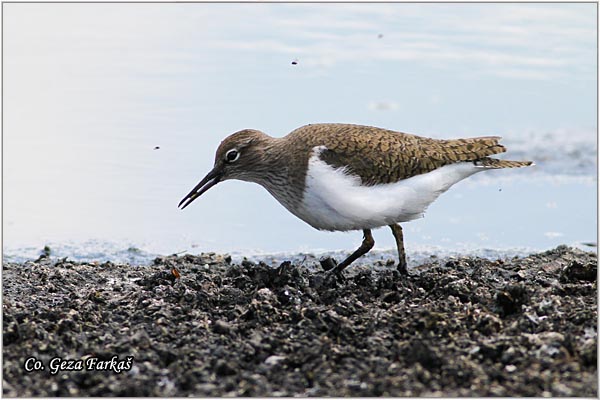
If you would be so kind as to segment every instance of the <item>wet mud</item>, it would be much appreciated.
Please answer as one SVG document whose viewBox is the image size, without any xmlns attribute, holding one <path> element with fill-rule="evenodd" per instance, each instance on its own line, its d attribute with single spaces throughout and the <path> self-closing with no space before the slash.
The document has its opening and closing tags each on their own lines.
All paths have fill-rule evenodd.
<svg viewBox="0 0 600 400">
<path fill-rule="evenodd" d="M 150 266 L 138 267 L 108 263 L 80 263 L 43 257 L 35 262 L 3 264 L 3 396 L 597 396 L 597 255 L 562 246 L 549 251 L 520 258 L 493 261 L 474 257 L 435 260 L 411 269 L 409 278 L 399 275 L 391 265 L 368 265 L 359 260 L 339 278 L 323 271 L 319 264 L 294 264 L 284 261 L 276 267 L 247 261 L 232 265 L 230 256 L 211 254 L 160 257 Z"/>
</svg>

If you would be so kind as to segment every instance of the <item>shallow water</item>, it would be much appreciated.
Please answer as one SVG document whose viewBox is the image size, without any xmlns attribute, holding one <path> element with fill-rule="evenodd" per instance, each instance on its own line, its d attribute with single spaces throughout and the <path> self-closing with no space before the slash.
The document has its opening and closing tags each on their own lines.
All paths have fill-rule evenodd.
<svg viewBox="0 0 600 400">
<path fill-rule="evenodd" d="M 489 179 L 480 179 L 459 183 L 432 205 L 424 218 L 404 224 L 405 242 L 410 265 L 415 265 L 431 256 L 444 257 L 463 255 L 477 255 L 493 259 L 529 254 L 533 251 L 552 248 L 560 244 L 566 244 L 590 250 L 596 249 L 596 182 L 588 178 L 538 176 L 536 180 L 528 177 Z M 222 208 L 210 211 L 197 207 L 196 215 L 176 222 L 169 221 L 169 216 L 156 215 L 157 231 L 143 232 L 152 239 L 145 242 L 133 240 L 40 241 L 38 246 L 5 248 L 5 259 L 15 261 L 37 258 L 44 243 L 50 246 L 53 256 L 82 261 L 111 261 L 145 265 L 158 255 L 185 252 L 196 253 L 210 251 L 230 253 L 236 262 L 245 257 L 256 260 L 280 262 L 287 258 L 298 260 L 305 253 L 317 255 L 338 249 L 338 259 L 359 245 L 361 240 L 361 232 L 339 233 L 319 232 L 302 223 L 260 191 L 255 202 L 248 202 L 248 197 L 242 198 L 252 185 L 241 185 L 239 195 L 233 195 L 232 202 L 239 201 L 231 227 L 220 219 L 231 218 L 232 212 Z M 393 237 L 386 227 L 373 231 L 380 257 L 395 258 Z M 199 228 L 195 220 L 209 219 L 206 223 L 210 227 L 210 235 L 194 234 Z M 263 219 L 270 213 L 278 216 Z"/>
<path fill-rule="evenodd" d="M 293 216 L 257 185 L 233 181 L 219 184 L 182 212 L 176 204 L 211 168 L 216 147 L 226 135 L 251 126 L 278 137 L 308 122 L 342 122 L 368 124 L 440 138 L 501 135 L 508 151 L 504 158 L 536 161 L 536 167 L 483 173 L 457 184 L 433 203 L 423 219 L 404 224 L 407 255 L 416 260 L 418 254 L 450 255 L 458 251 L 472 254 L 485 249 L 504 254 L 597 242 L 597 210 L 595 21 L 586 7 L 531 6 L 299 5 L 73 5 L 9 4 L 7 11 L 4 81 L 3 184 L 3 256 L 9 260 L 35 259 L 47 244 L 55 257 L 145 263 L 158 254 L 213 251 L 241 255 L 316 253 L 351 250 L 360 244 L 361 233 L 320 233 Z M 385 227 L 374 232 L 377 250 L 393 250 L 393 238 Z M 470 22 L 486 20 L 484 27 Z M 141 22 L 132 27 L 129 17 Z"/>
</svg>

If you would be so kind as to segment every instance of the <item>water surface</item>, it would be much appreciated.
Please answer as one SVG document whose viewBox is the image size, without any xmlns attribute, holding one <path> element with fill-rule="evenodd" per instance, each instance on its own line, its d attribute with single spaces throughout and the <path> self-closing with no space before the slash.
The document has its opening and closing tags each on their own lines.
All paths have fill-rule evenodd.
<svg viewBox="0 0 600 400">
<path fill-rule="evenodd" d="M 313 253 L 353 249 L 362 241 L 360 232 L 338 233 L 319 232 L 292 216 L 258 185 L 232 181 L 219 184 L 182 212 L 176 204 L 211 169 L 216 147 L 225 136 L 242 128 L 256 128 L 279 137 L 306 123 L 341 122 L 372 125 L 439 138 L 501 135 L 509 151 L 505 158 L 536 161 L 537 167 L 482 173 L 456 185 L 431 206 L 424 219 L 404 224 L 407 255 L 489 251 L 507 253 L 597 242 L 596 35 L 596 4 L 19 4 L 4 5 L 3 254 L 7 260 L 35 259 L 44 245 L 50 245 L 54 255 L 77 259 L 146 262 L 156 254 L 213 251 L 242 255 Z M 394 241 L 387 228 L 374 231 L 377 250 L 392 250 Z"/>
</svg>

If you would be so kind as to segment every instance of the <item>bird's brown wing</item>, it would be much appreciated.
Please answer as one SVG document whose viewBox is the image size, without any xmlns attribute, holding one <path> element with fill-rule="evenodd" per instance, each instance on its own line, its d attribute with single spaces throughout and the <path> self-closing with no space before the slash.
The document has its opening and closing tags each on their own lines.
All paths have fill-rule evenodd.
<svg viewBox="0 0 600 400">
<path fill-rule="evenodd" d="M 394 182 L 432 171 L 445 165 L 465 161 L 471 161 L 482 160 L 488 156 L 506 151 L 505 147 L 497 143 L 501 137 L 492 136 L 462 139 L 442 140 L 428 138 L 371 127 L 351 125 L 335 125 L 328 126 L 328 134 L 323 144 L 328 149 L 321 152 L 321 159 L 327 163 L 337 168 L 346 168 L 347 171 L 360 177 L 363 184 L 370 185 Z"/>
</svg>

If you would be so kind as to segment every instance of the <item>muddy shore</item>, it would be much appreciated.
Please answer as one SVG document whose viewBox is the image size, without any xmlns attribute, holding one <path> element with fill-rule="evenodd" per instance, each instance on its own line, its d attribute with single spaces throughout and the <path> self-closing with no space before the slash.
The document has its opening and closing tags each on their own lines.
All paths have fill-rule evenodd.
<svg viewBox="0 0 600 400">
<path fill-rule="evenodd" d="M 597 397 L 597 254 L 564 247 L 522 258 L 492 261 L 475 257 L 435 260 L 411 269 L 411 277 L 401 277 L 391 265 L 364 265 L 359 261 L 345 272 L 345 280 L 329 277 L 316 265 L 282 263 L 277 268 L 247 261 L 232 265 L 230 257 L 213 254 L 160 257 L 150 266 L 136 267 L 106 263 L 85 263 L 46 259 L 20 264 L 3 264 L 3 396 L 26 396 L 576 396 Z"/>
</svg>

